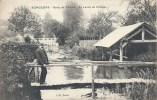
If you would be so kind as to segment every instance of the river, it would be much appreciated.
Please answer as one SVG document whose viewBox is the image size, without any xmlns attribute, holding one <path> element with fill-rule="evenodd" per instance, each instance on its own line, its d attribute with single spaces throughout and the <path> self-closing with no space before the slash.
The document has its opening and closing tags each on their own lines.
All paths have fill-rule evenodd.
<svg viewBox="0 0 157 100">
<path fill-rule="evenodd" d="M 90 82 L 92 81 L 92 78 L 91 67 L 89 66 L 54 66 L 52 67 L 47 68 L 48 71 L 46 79 L 47 84 L 64 84 L 69 82 L 70 81 Z M 88 88 L 71 89 L 70 86 L 69 88 L 65 88 L 60 90 L 41 90 L 41 96 L 43 100 L 80 100 L 84 99 L 87 100 L 91 99 L 91 95 L 90 97 L 88 97 L 85 95 L 92 92 L 92 89 Z M 110 100 L 128 100 L 128 99 L 120 94 L 111 93 L 109 90 L 101 89 L 97 89 L 97 93 L 98 93 L 97 97 L 101 100 L 105 100 L 103 99 Z M 62 61 L 60 60 L 66 57 L 66 58 L 72 56 L 62 51 L 64 50 L 59 50 L 57 53 L 49 54 L 48 55 L 50 62 L 53 61 Z M 95 73 L 97 68 L 97 67 L 95 67 L 94 70 Z M 74 58 L 73 61 L 75 60 L 76 61 Z"/>
</svg>

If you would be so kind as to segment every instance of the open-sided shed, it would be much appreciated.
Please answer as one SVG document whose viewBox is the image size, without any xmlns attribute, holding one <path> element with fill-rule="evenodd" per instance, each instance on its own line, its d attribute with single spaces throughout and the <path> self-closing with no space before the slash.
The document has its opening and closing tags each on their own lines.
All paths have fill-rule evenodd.
<svg viewBox="0 0 157 100">
<path fill-rule="evenodd" d="M 123 61 L 123 48 L 129 43 L 139 43 L 140 46 L 140 43 L 156 43 L 157 41 L 157 37 L 156 32 L 149 24 L 145 22 L 140 22 L 142 23 L 139 23 L 127 26 L 122 27 L 117 29 L 112 32 L 96 43 L 93 45 L 97 47 L 102 47 L 109 48 L 110 50 L 110 58 L 112 58 L 112 52 L 111 48 L 116 44 L 118 43 L 119 47 L 120 55 L 120 61 Z"/>
</svg>

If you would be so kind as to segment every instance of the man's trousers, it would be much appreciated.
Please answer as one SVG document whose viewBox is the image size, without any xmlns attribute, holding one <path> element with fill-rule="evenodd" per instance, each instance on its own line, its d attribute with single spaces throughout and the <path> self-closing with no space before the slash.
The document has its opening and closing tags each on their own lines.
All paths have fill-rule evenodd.
<svg viewBox="0 0 157 100">
<path fill-rule="evenodd" d="M 44 83 L 46 78 L 47 72 L 47 68 L 45 67 L 41 67 L 41 72 L 40 79 L 40 83 Z"/>
</svg>

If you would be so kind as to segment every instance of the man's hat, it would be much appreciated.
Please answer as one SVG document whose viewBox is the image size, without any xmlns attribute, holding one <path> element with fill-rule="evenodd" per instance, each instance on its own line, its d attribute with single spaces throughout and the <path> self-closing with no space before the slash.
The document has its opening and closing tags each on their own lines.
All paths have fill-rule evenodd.
<svg viewBox="0 0 157 100">
<path fill-rule="evenodd" d="M 44 46 L 43 42 L 42 44 L 41 42 L 40 46 Z"/>
</svg>

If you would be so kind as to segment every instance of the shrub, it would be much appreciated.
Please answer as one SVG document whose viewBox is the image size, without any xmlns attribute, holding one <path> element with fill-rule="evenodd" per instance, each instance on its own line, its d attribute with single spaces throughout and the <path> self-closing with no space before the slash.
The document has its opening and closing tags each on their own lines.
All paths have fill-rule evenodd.
<svg viewBox="0 0 157 100">
<path fill-rule="evenodd" d="M 155 63 L 156 59 L 156 53 L 150 52 L 145 52 L 147 53 L 143 53 L 134 57 L 133 60 L 134 61 L 144 61 L 153 62 L 154 61 Z"/>
<path fill-rule="evenodd" d="M 70 36 L 66 39 L 66 43 L 71 49 L 74 45 L 76 44 L 74 43 L 79 44 L 79 37 L 75 34 Z"/>
<path fill-rule="evenodd" d="M 108 60 L 109 59 L 109 55 L 105 54 L 106 55 L 102 56 L 102 52 L 98 49 L 91 49 L 79 48 L 79 49 L 76 55 L 80 57 L 80 58 L 93 60 L 97 61 L 101 61 Z"/>
<path fill-rule="evenodd" d="M 4 100 L 24 100 L 21 98 L 23 98 L 27 95 L 29 95 L 29 92 L 27 91 L 31 91 L 29 89 L 30 83 L 28 79 L 28 75 L 29 69 L 26 64 L 27 61 L 32 61 L 34 58 L 34 54 L 32 53 L 36 50 L 37 46 L 38 45 L 32 44 L 21 43 L 13 42 L 6 42 L 8 43 L 3 43 L 0 47 L 0 81 L 1 79 L 0 86 L 0 91 L 1 91 L 0 95 L 3 99 Z"/>
<path fill-rule="evenodd" d="M 11 97 L 7 94 L 15 94 L 15 96 L 17 92 L 20 87 L 23 87 L 28 85 L 26 81 L 28 81 L 27 78 L 28 72 L 28 68 L 26 66 L 26 62 L 25 62 L 22 54 L 18 52 L 16 52 L 12 50 L 5 50 L 7 51 L 1 50 L 0 53 L 0 81 L 1 79 L 0 87 L 0 91 L 3 91 L 5 95 L 6 93 L 7 98 L 3 98 L 4 100 L 7 99 L 5 100 L 9 100 L 14 97 Z"/>
<path fill-rule="evenodd" d="M 24 37 L 25 44 L 26 43 L 31 43 L 31 38 L 28 36 Z"/>
<path fill-rule="evenodd" d="M 157 90 L 156 92 L 157 86 L 154 84 L 146 84 L 136 83 L 135 85 L 134 83 L 132 90 L 130 92 L 131 96 L 130 94 L 131 98 L 130 96 L 131 100 L 156 100 L 157 95 L 156 97 Z"/>
<path fill-rule="evenodd" d="M 3 43 L 1 47 L 3 51 L 14 50 L 12 51 L 18 52 L 22 54 L 23 54 L 24 58 L 24 59 L 26 62 L 30 62 L 33 61 L 35 56 L 34 57 L 35 51 L 38 47 L 36 43 L 32 43 L 32 44 L 25 43 L 11 42 L 6 42 L 8 43 Z"/>
</svg>

